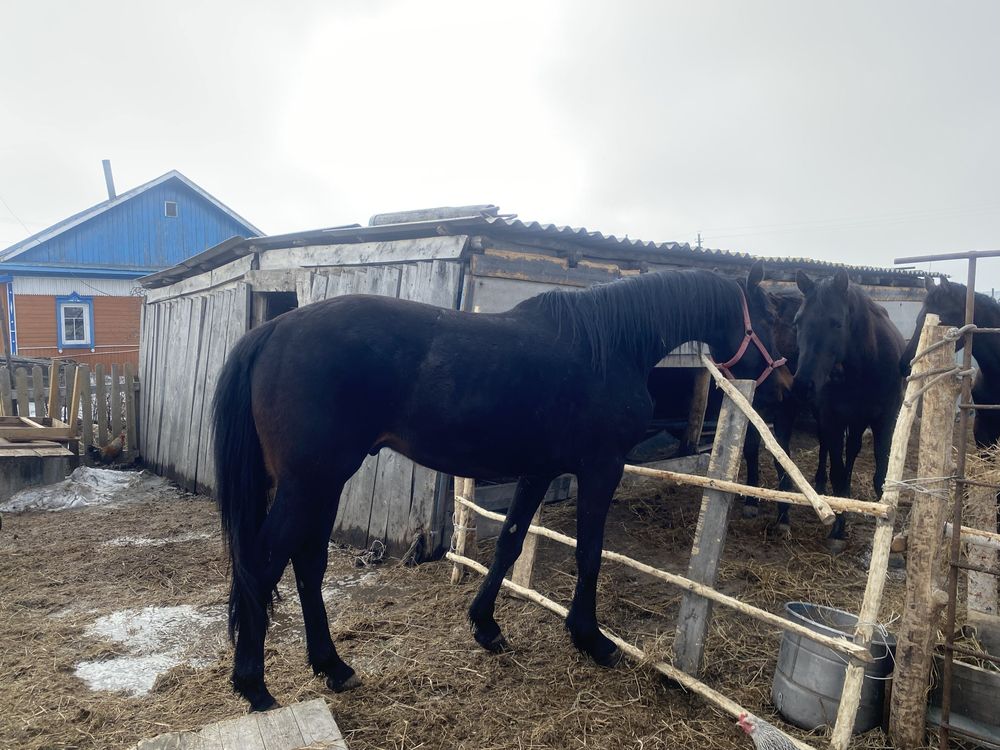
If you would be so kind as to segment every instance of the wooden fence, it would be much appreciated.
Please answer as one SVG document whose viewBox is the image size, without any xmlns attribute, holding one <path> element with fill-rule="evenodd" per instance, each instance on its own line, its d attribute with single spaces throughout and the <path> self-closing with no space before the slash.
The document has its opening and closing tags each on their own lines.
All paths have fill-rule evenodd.
<svg viewBox="0 0 1000 750">
<path fill-rule="evenodd" d="M 661 570 L 619 553 L 603 550 L 602 557 L 672 584 L 686 591 L 680 608 L 674 645 L 674 663 L 652 662 L 651 666 L 734 717 L 749 710 L 699 679 L 703 650 L 711 619 L 711 605 L 723 605 L 775 627 L 818 642 L 842 654 L 847 666 L 840 703 L 830 740 L 831 750 L 845 750 L 849 743 L 860 702 L 866 663 L 872 661 L 870 650 L 884 590 L 895 515 L 903 488 L 903 469 L 910 436 L 921 397 L 935 386 L 945 389 L 944 377 L 954 377 L 954 368 L 948 369 L 951 353 L 939 343 L 944 335 L 935 316 L 928 315 L 893 437 L 885 488 L 881 502 L 869 503 L 816 495 L 797 471 L 789 473 L 800 492 L 786 493 L 735 483 L 747 424 L 761 421 L 749 403 L 755 385 L 750 381 L 728 382 L 707 357 L 703 362 L 725 394 L 713 450 L 707 477 L 690 477 L 684 474 L 626 466 L 627 473 L 701 487 L 705 490 L 687 577 Z M 867 582 L 853 639 L 831 638 L 807 629 L 786 618 L 745 603 L 714 589 L 734 492 L 774 501 L 794 502 L 811 505 L 822 519 L 831 509 L 846 510 L 874 517 L 875 525 Z M 474 502 L 474 481 L 455 479 L 455 536 L 449 558 L 454 564 L 452 580 L 457 583 L 465 567 L 485 575 L 487 568 L 471 558 L 477 516 L 502 520 L 502 516 L 483 509 Z M 574 548 L 577 540 L 539 525 L 537 514 L 522 554 L 515 565 L 510 579 L 503 579 L 503 586 L 565 618 L 568 609 L 530 587 L 535 538 L 541 536 Z M 925 564 L 908 578 L 908 602 L 915 602 L 911 629 L 920 629 L 919 641 L 934 620 L 928 617 L 934 604 L 918 595 L 927 591 L 934 600 L 931 576 Z M 919 695 L 910 705 L 918 709 L 913 720 L 922 734 L 929 664 L 922 661 L 915 669 Z M 950 457 L 951 443 L 946 439 L 922 444 L 921 465 L 926 467 Z M 627 655 L 639 662 L 648 659 L 643 649 L 605 630 L 605 634 Z M 761 432 L 767 446 L 783 464 L 790 460 L 772 439 L 766 427 Z M 781 732 L 789 745 L 805 750 L 812 746 Z M 940 541 L 944 519 L 939 519 L 929 536 Z M 939 410 L 942 421 L 953 423 L 951 411 Z M 927 430 L 942 430 L 941 425 L 927 425 Z"/>
<path fill-rule="evenodd" d="M 48 366 L 16 367 L 12 373 L 4 366 L 0 366 L 0 417 L 18 417 L 18 425 L 37 430 L 33 433 L 23 433 L 20 439 L 53 440 L 67 443 L 70 438 L 77 440 L 85 449 L 91 446 L 102 447 L 124 433 L 123 454 L 135 453 L 138 445 L 139 420 L 137 411 L 139 383 L 132 364 L 112 365 L 109 369 L 100 363 L 94 368 L 53 360 Z M 70 415 L 75 394 L 76 413 Z"/>
</svg>

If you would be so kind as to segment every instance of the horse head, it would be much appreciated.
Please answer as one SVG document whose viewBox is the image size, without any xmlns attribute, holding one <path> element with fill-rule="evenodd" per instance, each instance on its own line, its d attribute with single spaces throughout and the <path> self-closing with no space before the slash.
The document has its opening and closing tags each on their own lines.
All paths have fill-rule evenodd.
<svg viewBox="0 0 1000 750">
<path fill-rule="evenodd" d="M 785 391 L 790 387 L 791 377 L 780 350 L 776 347 L 775 331 L 778 320 L 778 313 L 773 296 L 761 286 L 764 276 L 763 262 L 755 261 L 748 273 L 746 279 L 738 282 L 745 301 L 744 322 L 740 328 L 728 327 L 719 331 L 726 339 L 712 345 L 713 355 L 731 352 L 737 352 L 722 366 L 736 378 L 758 380 L 758 393 L 783 387 Z"/>
<path fill-rule="evenodd" d="M 911 338 L 902 355 L 900 362 L 900 370 L 904 376 L 909 375 L 912 360 L 915 355 L 926 316 L 929 313 L 938 315 L 941 325 L 959 327 L 964 325 L 967 287 L 961 284 L 953 283 L 942 277 L 939 284 L 935 284 L 931 277 L 927 277 L 925 283 L 927 294 L 917 318 L 916 325 Z M 958 343 L 958 349 L 962 346 L 961 338 Z"/>
<path fill-rule="evenodd" d="M 828 384 L 842 367 L 851 346 L 851 310 L 848 274 L 841 268 L 833 277 L 815 281 L 800 270 L 796 275 L 796 282 L 803 295 L 803 301 L 795 317 L 796 337 L 798 348 L 798 361 L 795 376 L 794 393 L 803 400 L 810 400 Z"/>
</svg>

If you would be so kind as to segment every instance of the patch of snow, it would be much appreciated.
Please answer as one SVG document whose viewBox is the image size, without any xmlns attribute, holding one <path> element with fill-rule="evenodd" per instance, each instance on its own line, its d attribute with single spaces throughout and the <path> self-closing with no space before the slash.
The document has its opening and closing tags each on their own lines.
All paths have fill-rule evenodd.
<svg viewBox="0 0 1000 750">
<path fill-rule="evenodd" d="M 183 663 L 197 668 L 212 663 L 208 657 L 214 650 L 213 633 L 220 633 L 225 616 L 221 607 L 201 609 L 188 605 L 169 607 L 151 607 L 124 610 L 100 617 L 85 631 L 87 635 L 103 638 L 124 645 L 129 654 L 98 661 L 86 661 L 78 664 L 74 673 L 92 689 L 122 692 L 135 696 L 149 693 L 159 675 Z"/>
<path fill-rule="evenodd" d="M 96 505 L 103 505 L 137 499 L 169 487 L 168 481 L 145 472 L 125 472 L 81 466 L 62 482 L 21 490 L 0 506 L 1 512 L 18 512 L 28 510 L 61 510 Z"/>
<path fill-rule="evenodd" d="M 326 582 L 322 588 L 323 600 L 327 603 L 334 599 L 345 589 L 366 585 L 369 580 L 375 579 L 377 575 L 376 571 L 368 571 L 356 574 L 349 574 L 332 581 Z"/>
<path fill-rule="evenodd" d="M 211 538 L 211 534 L 190 532 L 161 538 L 156 538 L 125 536 L 115 538 L 104 542 L 102 546 L 121 547 L 127 547 L 131 546 L 142 547 L 148 546 L 157 547 L 172 544 L 203 540 Z"/>
</svg>

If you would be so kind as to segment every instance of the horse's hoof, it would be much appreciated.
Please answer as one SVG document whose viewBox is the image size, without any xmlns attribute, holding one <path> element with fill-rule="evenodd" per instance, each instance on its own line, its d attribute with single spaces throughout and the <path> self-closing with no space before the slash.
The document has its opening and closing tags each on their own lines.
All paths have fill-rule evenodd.
<svg viewBox="0 0 1000 750">
<path fill-rule="evenodd" d="M 838 555 L 844 552 L 847 546 L 847 543 L 845 539 L 840 539 L 828 538 L 826 541 L 826 545 L 830 554 L 834 556 Z"/>
<path fill-rule="evenodd" d="M 623 652 L 616 646 L 612 651 L 602 656 L 591 655 L 592 657 L 597 664 L 602 667 L 611 669 L 616 667 L 623 661 Z"/>
<path fill-rule="evenodd" d="M 742 515 L 744 519 L 753 519 L 758 517 L 759 511 L 759 507 L 754 505 L 744 505 L 742 508 Z"/>
<path fill-rule="evenodd" d="M 329 689 L 336 693 L 342 693 L 362 686 L 362 682 L 356 673 L 353 673 L 345 679 L 341 681 L 336 681 L 331 677 L 327 677 L 326 684 Z"/>
<path fill-rule="evenodd" d="M 512 650 L 501 632 L 490 638 L 477 632 L 474 635 L 476 641 L 486 650 L 491 653 L 498 654 L 504 653 Z"/>
<path fill-rule="evenodd" d="M 255 704 L 251 704 L 250 711 L 252 713 L 257 713 L 264 712 L 280 708 L 280 704 L 272 697 L 268 696 L 269 700 L 264 699 Z"/>
</svg>

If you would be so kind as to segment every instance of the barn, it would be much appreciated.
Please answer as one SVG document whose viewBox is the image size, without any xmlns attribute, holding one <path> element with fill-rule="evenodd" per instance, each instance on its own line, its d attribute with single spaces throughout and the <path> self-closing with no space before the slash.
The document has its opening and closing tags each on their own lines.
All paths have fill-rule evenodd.
<svg viewBox="0 0 1000 750">
<path fill-rule="evenodd" d="M 256 235 L 262 232 L 175 169 L 118 195 L 105 163 L 109 198 L 0 251 L 0 285 L 5 333 L 12 354 L 33 358 L 69 358 L 88 365 L 137 364 L 141 298 L 137 278 L 164 268 L 236 234 Z"/>
<path fill-rule="evenodd" d="M 645 242 L 583 229 L 525 221 L 487 205 L 375 215 L 369 223 L 267 237 L 234 237 L 171 267 L 139 279 L 145 290 L 139 363 L 144 392 L 139 446 L 148 466 L 192 490 L 211 494 L 214 481 L 209 429 L 210 402 L 217 376 L 229 350 L 246 331 L 292 309 L 334 296 L 355 293 L 386 295 L 474 312 L 499 312 L 548 289 L 581 287 L 662 269 L 705 268 L 742 276 L 757 258 L 747 254 L 696 248 L 686 244 Z M 344 491 L 334 537 L 363 548 L 379 541 L 398 554 L 417 542 L 427 556 L 441 555 L 450 537 L 452 504 L 448 477 L 439 475 L 387 450 L 369 458 Z M 792 286 L 797 268 L 821 277 L 843 267 L 881 303 L 906 337 L 912 332 L 923 295 L 923 274 L 912 270 L 846 266 L 804 258 L 765 259 L 768 282 L 778 288 Z M 661 365 L 667 368 L 700 368 L 698 353 L 690 344 L 671 353 Z"/>
</svg>

